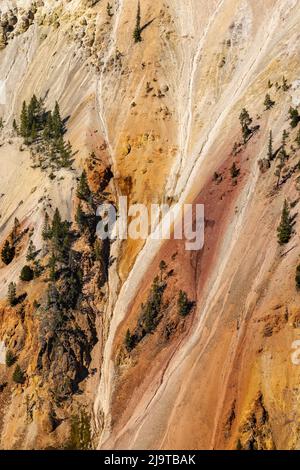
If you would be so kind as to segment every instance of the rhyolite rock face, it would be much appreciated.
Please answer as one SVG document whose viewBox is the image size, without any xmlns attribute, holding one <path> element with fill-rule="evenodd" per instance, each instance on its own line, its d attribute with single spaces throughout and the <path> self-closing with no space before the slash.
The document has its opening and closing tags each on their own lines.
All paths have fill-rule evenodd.
<svg viewBox="0 0 300 470">
<path fill-rule="evenodd" d="M 300 104 L 299 7 L 295 0 L 175 0 L 141 1 L 142 43 L 133 40 L 138 1 L 54 0 L 2 0 L 0 7 L 0 80 L 2 85 L 0 111 L 0 253 L 6 240 L 15 242 L 15 258 L 7 265 L 0 260 L 0 345 L 13 354 L 13 366 L 0 365 L 0 448 L 69 448 L 81 445 L 85 448 L 236 449 L 299 449 L 298 367 L 292 360 L 300 322 L 299 299 L 295 279 L 299 258 L 298 241 L 299 165 L 299 127 L 290 127 L 289 109 Z M 95 236 L 98 206 L 106 201 L 118 206 L 118 196 L 127 196 L 129 203 L 203 203 L 205 207 L 205 248 L 191 253 L 180 240 L 152 240 L 99 241 Z M 34 94 L 51 111 L 58 101 L 66 129 L 64 140 L 72 146 L 72 168 L 54 171 L 46 158 L 39 134 L 36 144 L 29 146 L 19 134 L 22 102 L 29 102 Z M 45 214 L 52 218 L 56 207 L 71 224 L 72 240 L 68 258 L 57 262 L 58 280 L 51 269 L 52 246 L 42 236 Z M 31 239 L 36 247 L 43 272 L 29 282 L 19 280 Z M 294 231 L 290 243 L 280 248 L 276 238 L 284 199 L 289 203 Z M 88 442 L 71 442 L 72 426 L 80 421 L 87 431 Z M 76 187 L 84 169 L 91 192 L 86 199 L 79 199 Z M 252 118 L 248 134 L 244 140 L 239 118 L 244 107 Z M 184 316 L 178 305 L 179 291 L 185 292 L 191 309 Z M 16 283 L 18 304 L 9 306 L 7 293 L 10 282 Z M 18 363 L 24 374 L 23 383 L 15 383 L 12 375 Z M 273 136 L 273 161 L 267 159 L 270 130 Z M 266 93 L 275 103 L 271 110 L 264 110 Z M 13 233 L 15 217 L 19 222 L 17 238 Z M 282 154 L 284 129 L 286 153 Z"/>
</svg>

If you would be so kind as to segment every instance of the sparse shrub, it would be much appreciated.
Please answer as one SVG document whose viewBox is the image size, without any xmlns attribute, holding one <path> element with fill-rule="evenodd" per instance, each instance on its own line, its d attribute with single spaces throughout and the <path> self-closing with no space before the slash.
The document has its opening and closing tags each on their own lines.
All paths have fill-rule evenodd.
<svg viewBox="0 0 300 470">
<path fill-rule="evenodd" d="M 11 350 L 7 350 L 6 354 L 5 361 L 7 367 L 10 367 L 15 363 L 16 359 L 14 355 Z"/>
<path fill-rule="evenodd" d="M 189 301 L 186 292 L 180 290 L 178 296 L 178 300 L 177 302 L 179 315 L 183 317 L 186 317 L 190 312 L 194 304 L 193 302 Z"/>
<path fill-rule="evenodd" d="M 25 375 L 20 366 L 17 364 L 12 377 L 15 383 L 20 384 L 24 384 L 25 380 Z"/>
<path fill-rule="evenodd" d="M 238 177 L 240 173 L 240 169 L 238 169 L 236 163 L 234 162 L 230 170 L 232 179 L 234 179 Z"/>
</svg>

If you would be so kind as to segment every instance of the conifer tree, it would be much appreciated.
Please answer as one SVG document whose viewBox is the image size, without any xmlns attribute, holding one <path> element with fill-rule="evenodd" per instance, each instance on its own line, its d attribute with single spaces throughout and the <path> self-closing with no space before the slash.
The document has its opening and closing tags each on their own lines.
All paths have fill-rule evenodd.
<svg viewBox="0 0 300 470">
<path fill-rule="evenodd" d="M 85 170 L 84 169 L 80 177 L 79 182 L 77 186 L 77 197 L 80 199 L 87 201 L 89 200 L 91 193 L 88 183 L 87 179 L 87 175 Z"/>
<path fill-rule="evenodd" d="M 253 121 L 248 112 L 246 109 L 247 108 L 243 108 L 239 117 L 242 129 L 243 139 L 244 139 L 244 143 L 246 143 L 249 136 L 251 135 L 252 131 L 250 127 Z"/>
<path fill-rule="evenodd" d="M 83 230 L 85 222 L 85 214 L 83 210 L 82 209 L 81 203 L 80 202 L 77 208 L 75 219 L 78 226 L 80 230 Z"/>
<path fill-rule="evenodd" d="M 53 136 L 55 139 L 59 139 L 64 133 L 64 125 L 60 115 L 60 110 L 59 105 L 56 101 L 55 106 L 52 116 L 52 126 Z"/>
<path fill-rule="evenodd" d="M 18 135 L 19 131 L 16 120 L 14 118 L 13 123 L 13 128 L 14 132 Z"/>
<path fill-rule="evenodd" d="M 127 329 L 125 337 L 125 345 L 128 352 L 131 352 L 134 346 L 134 340 L 132 335 L 131 334 L 129 329 Z"/>
<path fill-rule="evenodd" d="M 291 237 L 292 233 L 292 219 L 290 215 L 290 210 L 287 201 L 286 199 L 283 206 L 281 220 L 280 224 L 277 229 L 278 242 L 280 245 L 287 244 L 289 241 Z"/>
<path fill-rule="evenodd" d="M 26 256 L 26 260 L 29 262 L 34 260 L 36 255 L 36 247 L 34 245 L 32 240 L 30 240 Z"/>
<path fill-rule="evenodd" d="M 133 36 L 135 43 L 141 42 L 142 41 L 141 30 L 142 32 L 141 25 L 141 12 L 140 1 L 138 1 L 137 13 L 136 18 L 136 25 L 133 34 Z"/>
<path fill-rule="evenodd" d="M 15 254 L 15 249 L 13 245 L 10 245 L 9 241 L 7 240 L 6 240 L 1 252 L 1 258 L 3 262 L 7 265 L 9 265 L 13 259 Z"/>
<path fill-rule="evenodd" d="M 269 94 L 267 94 L 265 98 L 264 105 L 266 110 L 268 110 L 272 108 L 275 104 L 275 101 L 272 100 Z"/>
<path fill-rule="evenodd" d="M 20 119 L 20 135 L 25 139 L 28 137 L 29 133 L 28 116 L 28 112 L 26 103 L 24 100 L 23 104 Z"/>
<path fill-rule="evenodd" d="M 272 161 L 274 159 L 273 152 L 273 137 L 272 130 L 270 130 L 269 138 L 268 149 L 268 157 L 269 161 Z"/>
<path fill-rule="evenodd" d="M 290 107 L 289 111 L 290 119 L 290 126 L 295 129 L 300 121 L 300 116 L 298 110 L 296 108 Z"/>
<path fill-rule="evenodd" d="M 49 240 L 51 237 L 51 230 L 50 226 L 49 217 L 48 213 L 46 211 L 45 216 L 44 223 L 42 231 L 42 237 L 44 241 Z"/>
<path fill-rule="evenodd" d="M 14 306 L 16 302 L 16 284 L 13 282 L 11 282 L 8 287 L 8 290 L 7 299 L 10 305 L 10 306 Z"/>
</svg>

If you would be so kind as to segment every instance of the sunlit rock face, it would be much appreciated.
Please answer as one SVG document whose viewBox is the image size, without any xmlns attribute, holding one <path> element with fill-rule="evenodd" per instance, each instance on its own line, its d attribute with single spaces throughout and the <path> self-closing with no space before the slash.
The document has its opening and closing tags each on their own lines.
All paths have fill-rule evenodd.
<svg viewBox="0 0 300 470">
<path fill-rule="evenodd" d="M 300 103 L 299 2 L 292 0 L 168 0 L 152 2 L 141 0 L 140 42 L 134 42 L 138 3 L 131 0 L 105 1 L 19 1 L 0 2 L 0 151 L 0 250 L 8 241 L 15 251 L 10 263 L 0 262 L 0 404 L 4 414 L 0 424 L 0 448 L 7 448 L 288 449 L 299 448 L 297 339 L 299 335 L 299 294 L 295 277 L 299 258 L 298 211 L 299 189 L 299 123 L 291 124 L 290 108 L 297 109 Z M 200 203 L 205 205 L 205 241 L 203 249 L 189 252 L 182 240 L 117 240 L 110 244 L 95 242 L 96 209 L 104 200 L 118 206 L 120 196 L 127 196 L 129 204 Z M 71 147 L 70 164 L 63 166 L 60 152 L 49 137 L 45 144 L 44 124 L 25 139 L 21 134 L 21 114 L 24 100 L 28 105 L 34 94 L 41 103 L 45 118 L 58 102 L 64 127 L 63 142 Z M 67 258 L 51 261 L 54 240 L 45 239 L 45 213 L 52 222 L 56 207 L 70 226 Z M 279 245 L 277 232 L 285 199 L 294 222 L 289 242 Z M 27 255 L 30 242 L 34 243 L 42 273 L 27 282 L 19 278 L 24 264 L 37 268 Z M 78 197 L 78 186 L 84 169 L 90 194 L 86 199 Z M 8 294 L 12 282 L 16 284 L 17 301 L 11 304 Z M 240 118 L 243 108 L 249 113 L 248 132 Z M 25 377 L 13 375 L 18 364 Z M 192 307 L 185 310 L 184 300 L 181 290 Z M 80 436 L 78 421 L 88 431 Z M 8 351 L 12 354 L 10 367 L 6 363 Z"/>
</svg>

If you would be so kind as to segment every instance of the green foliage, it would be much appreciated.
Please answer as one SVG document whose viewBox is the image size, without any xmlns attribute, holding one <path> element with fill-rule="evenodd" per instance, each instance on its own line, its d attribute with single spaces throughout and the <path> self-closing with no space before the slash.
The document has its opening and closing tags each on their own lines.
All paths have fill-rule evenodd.
<svg viewBox="0 0 300 470">
<path fill-rule="evenodd" d="M 18 136 L 19 132 L 18 126 L 16 121 L 14 118 L 13 123 L 13 129 L 14 131 Z"/>
<path fill-rule="evenodd" d="M 15 250 L 14 246 L 10 244 L 8 240 L 6 240 L 2 249 L 1 254 L 1 258 L 3 262 L 7 265 L 9 265 L 14 258 L 15 254 Z"/>
<path fill-rule="evenodd" d="M 245 107 L 242 110 L 239 118 L 242 130 L 242 133 L 244 142 L 245 144 L 252 133 L 252 129 L 250 127 L 253 121 Z"/>
<path fill-rule="evenodd" d="M 49 217 L 48 213 L 45 213 L 44 226 L 43 224 L 42 233 L 42 237 L 44 241 L 46 241 L 50 239 L 51 235 L 51 231 Z"/>
<path fill-rule="evenodd" d="M 265 98 L 264 105 L 266 110 L 268 110 L 272 108 L 275 104 L 275 101 L 272 100 L 269 94 L 267 94 Z"/>
<path fill-rule="evenodd" d="M 16 304 L 16 284 L 13 282 L 11 282 L 8 287 L 8 290 L 7 299 L 10 305 L 13 306 Z"/>
<path fill-rule="evenodd" d="M 124 339 L 125 346 L 128 352 L 131 352 L 135 345 L 135 336 L 131 334 L 130 330 L 128 329 L 125 336 L 125 341 Z"/>
<path fill-rule="evenodd" d="M 37 254 L 36 249 L 36 247 L 34 245 L 32 240 L 30 240 L 26 256 L 26 260 L 29 262 L 34 260 Z"/>
<path fill-rule="evenodd" d="M 7 350 L 6 354 L 5 361 L 7 367 L 10 367 L 15 363 L 16 359 L 14 355 L 11 350 Z"/>
<path fill-rule="evenodd" d="M 277 232 L 278 242 L 280 245 L 287 244 L 289 241 L 291 237 L 292 233 L 292 219 L 290 215 L 290 212 L 288 204 L 286 200 L 285 199 L 282 211 L 281 221 L 279 227 L 278 225 Z"/>
<path fill-rule="evenodd" d="M 185 317 L 188 315 L 193 307 L 194 303 L 188 300 L 188 297 L 185 291 L 180 290 L 178 295 L 178 299 L 177 303 L 178 307 L 178 312 L 180 316 Z"/>
<path fill-rule="evenodd" d="M 68 253 L 70 246 L 71 241 L 70 239 L 71 235 L 70 230 L 70 222 L 66 221 L 62 221 L 60 213 L 57 207 L 56 209 L 53 218 L 51 227 L 49 233 L 49 237 L 52 243 L 52 246 L 57 257 L 62 260 Z"/>
<path fill-rule="evenodd" d="M 269 135 L 268 150 L 268 160 L 271 161 L 274 159 L 273 144 L 273 137 L 272 130 L 271 130 Z"/>
<path fill-rule="evenodd" d="M 82 209 L 81 203 L 80 203 L 77 208 L 76 213 L 75 219 L 78 226 L 80 230 L 83 230 L 85 226 L 86 218 L 84 211 Z"/>
<path fill-rule="evenodd" d="M 90 421 L 90 417 L 85 411 L 81 410 L 79 414 L 72 416 L 71 421 L 71 425 L 70 436 L 68 441 L 65 447 L 66 450 L 88 450 L 92 448 L 91 427 Z"/>
<path fill-rule="evenodd" d="M 24 384 L 25 382 L 25 375 L 24 373 L 18 364 L 17 364 L 12 377 L 15 383 L 20 384 Z"/>
<path fill-rule="evenodd" d="M 296 108 L 290 107 L 289 111 L 290 119 L 290 126 L 295 129 L 300 121 L 300 116 L 298 110 Z"/>
<path fill-rule="evenodd" d="M 77 197 L 82 200 L 89 201 L 91 194 L 91 192 L 88 184 L 87 175 L 85 170 L 84 169 L 80 177 L 77 188 Z"/>
<path fill-rule="evenodd" d="M 298 265 L 296 269 L 296 274 L 295 278 L 296 286 L 297 289 L 300 289 L 300 265 Z"/>
<path fill-rule="evenodd" d="M 142 40 L 141 31 L 142 33 L 141 22 L 141 13 L 140 0 L 138 3 L 136 19 L 136 25 L 133 34 L 133 38 L 135 43 L 141 42 Z"/>
<path fill-rule="evenodd" d="M 2 117 L 0 117 L 0 130 L 2 130 L 4 126 L 4 122 Z"/>
<path fill-rule="evenodd" d="M 20 118 L 20 134 L 24 139 L 24 144 L 29 145 L 39 142 L 39 148 L 43 153 L 44 163 L 45 165 L 45 158 L 48 158 L 48 164 L 57 169 L 71 167 L 72 150 L 70 142 L 65 143 L 63 136 L 65 132 L 65 126 L 60 114 L 60 109 L 57 101 L 53 112 L 45 110 L 43 104 L 42 100 L 38 100 L 34 94 L 28 106 L 24 100 Z"/>
<path fill-rule="evenodd" d="M 20 279 L 25 282 L 30 282 L 34 277 L 34 272 L 31 268 L 30 266 L 26 265 L 22 268 L 20 275 Z"/>
</svg>

